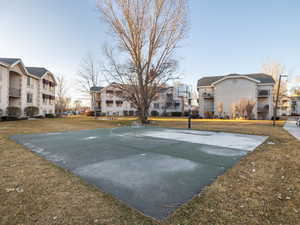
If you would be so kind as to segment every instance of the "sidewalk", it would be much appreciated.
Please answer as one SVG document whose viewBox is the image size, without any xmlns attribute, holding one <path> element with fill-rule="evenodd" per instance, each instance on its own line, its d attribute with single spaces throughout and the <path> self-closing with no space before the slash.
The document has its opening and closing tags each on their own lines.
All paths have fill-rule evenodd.
<svg viewBox="0 0 300 225">
<path fill-rule="evenodd" d="M 299 129 L 296 125 L 296 121 L 294 120 L 288 120 L 284 126 L 285 131 L 286 130 L 292 135 L 299 140 L 300 140 L 300 127 Z"/>
</svg>

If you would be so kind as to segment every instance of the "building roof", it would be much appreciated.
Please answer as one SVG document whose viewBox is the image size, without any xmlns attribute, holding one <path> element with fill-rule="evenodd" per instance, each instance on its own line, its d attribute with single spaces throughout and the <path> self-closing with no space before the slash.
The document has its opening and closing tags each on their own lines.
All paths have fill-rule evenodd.
<svg viewBox="0 0 300 225">
<path fill-rule="evenodd" d="M 27 71 L 31 74 L 40 78 L 46 73 L 49 72 L 46 68 L 42 67 L 26 67 Z"/>
<path fill-rule="evenodd" d="M 8 65 L 13 65 L 14 64 L 20 60 L 20 58 L 0 58 L 0 62 L 1 62 Z"/>
<path fill-rule="evenodd" d="M 99 86 L 98 86 L 94 86 L 90 88 L 90 91 L 100 91 L 104 88 Z"/>
<path fill-rule="evenodd" d="M 257 73 L 255 74 L 232 74 L 221 76 L 210 76 L 204 77 L 198 80 L 198 86 L 209 86 L 213 84 L 215 82 L 224 78 L 228 77 L 241 76 L 245 76 L 249 78 L 257 80 L 261 83 L 275 83 L 274 79 L 270 75 L 262 73 Z"/>
<path fill-rule="evenodd" d="M 163 93 L 167 91 L 172 88 L 174 87 L 163 87 L 158 90 L 160 91 L 158 92 Z"/>
</svg>

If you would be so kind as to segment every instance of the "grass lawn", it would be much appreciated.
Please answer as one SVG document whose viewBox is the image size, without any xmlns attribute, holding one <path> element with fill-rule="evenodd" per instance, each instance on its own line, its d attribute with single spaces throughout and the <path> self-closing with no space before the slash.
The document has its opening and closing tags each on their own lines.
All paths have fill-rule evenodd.
<svg viewBox="0 0 300 225">
<path fill-rule="evenodd" d="M 121 203 L 110 196 L 85 183 L 78 178 L 28 151 L 8 139 L 11 134 L 38 133 L 122 126 L 130 124 L 130 120 L 103 121 L 84 117 L 61 119 L 48 119 L 33 121 L 1 122 L 0 127 L 0 224 L 106 224 L 119 225 L 126 224 L 130 225 L 155 224 L 184 224 L 188 225 L 195 224 L 284 224 L 299 224 L 300 218 L 300 142 L 294 138 L 282 129 L 283 122 L 279 122 L 277 127 L 272 127 L 270 121 L 212 121 L 198 120 L 193 123 L 193 129 L 232 132 L 270 136 L 267 142 L 259 147 L 256 151 L 250 153 L 207 188 L 178 210 L 166 220 L 159 222 L 145 216 Z M 186 122 L 179 119 L 171 121 L 162 119 L 153 121 L 153 126 L 174 127 L 186 127 Z"/>
</svg>

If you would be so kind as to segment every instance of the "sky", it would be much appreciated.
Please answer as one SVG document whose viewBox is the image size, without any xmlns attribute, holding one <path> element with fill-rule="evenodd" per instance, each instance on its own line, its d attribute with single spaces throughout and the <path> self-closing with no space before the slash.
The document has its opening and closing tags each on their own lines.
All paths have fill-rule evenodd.
<svg viewBox="0 0 300 225">
<path fill-rule="evenodd" d="M 181 47 L 176 54 L 180 66 L 179 70 L 182 75 L 182 82 L 196 86 L 197 80 L 203 76 L 223 75 L 231 73 L 253 73 L 260 72 L 262 64 L 272 61 L 275 61 L 284 65 L 289 76 L 289 81 L 292 85 L 295 77 L 300 75 L 300 0 L 253 0 L 249 1 L 233 0 L 189 0 L 189 15 L 190 23 L 187 38 L 181 43 Z M 71 87 L 68 95 L 74 98 L 81 98 L 74 91 L 74 84 L 81 60 L 88 54 L 92 54 L 101 61 L 102 53 L 102 46 L 111 40 L 106 28 L 99 18 L 99 14 L 96 8 L 95 0 L 0 0 L 0 57 L 10 57 L 21 58 L 26 66 L 41 66 L 45 67 L 55 74 L 62 74 L 68 79 Z"/>
</svg>

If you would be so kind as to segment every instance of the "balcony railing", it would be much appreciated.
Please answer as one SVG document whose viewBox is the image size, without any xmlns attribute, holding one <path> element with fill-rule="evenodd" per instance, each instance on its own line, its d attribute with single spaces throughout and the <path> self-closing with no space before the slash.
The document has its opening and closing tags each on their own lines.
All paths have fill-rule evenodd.
<svg viewBox="0 0 300 225">
<path fill-rule="evenodd" d="M 13 88 L 9 88 L 9 96 L 12 97 L 21 97 L 21 89 Z"/>
<path fill-rule="evenodd" d="M 258 97 L 261 98 L 266 98 L 270 96 L 268 95 L 270 95 L 268 90 L 261 90 L 259 91 L 258 92 Z"/>
<path fill-rule="evenodd" d="M 258 113 L 269 112 L 269 105 L 265 104 L 267 105 L 260 105 L 257 107 L 257 111 Z"/>
<path fill-rule="evenodd" d="M 214 98 L 214 95 L 211 93 L 206 93 L 206 92 L 202 94 L 202 97 L 206 99 L 210 99 Z"/>
</svg>

